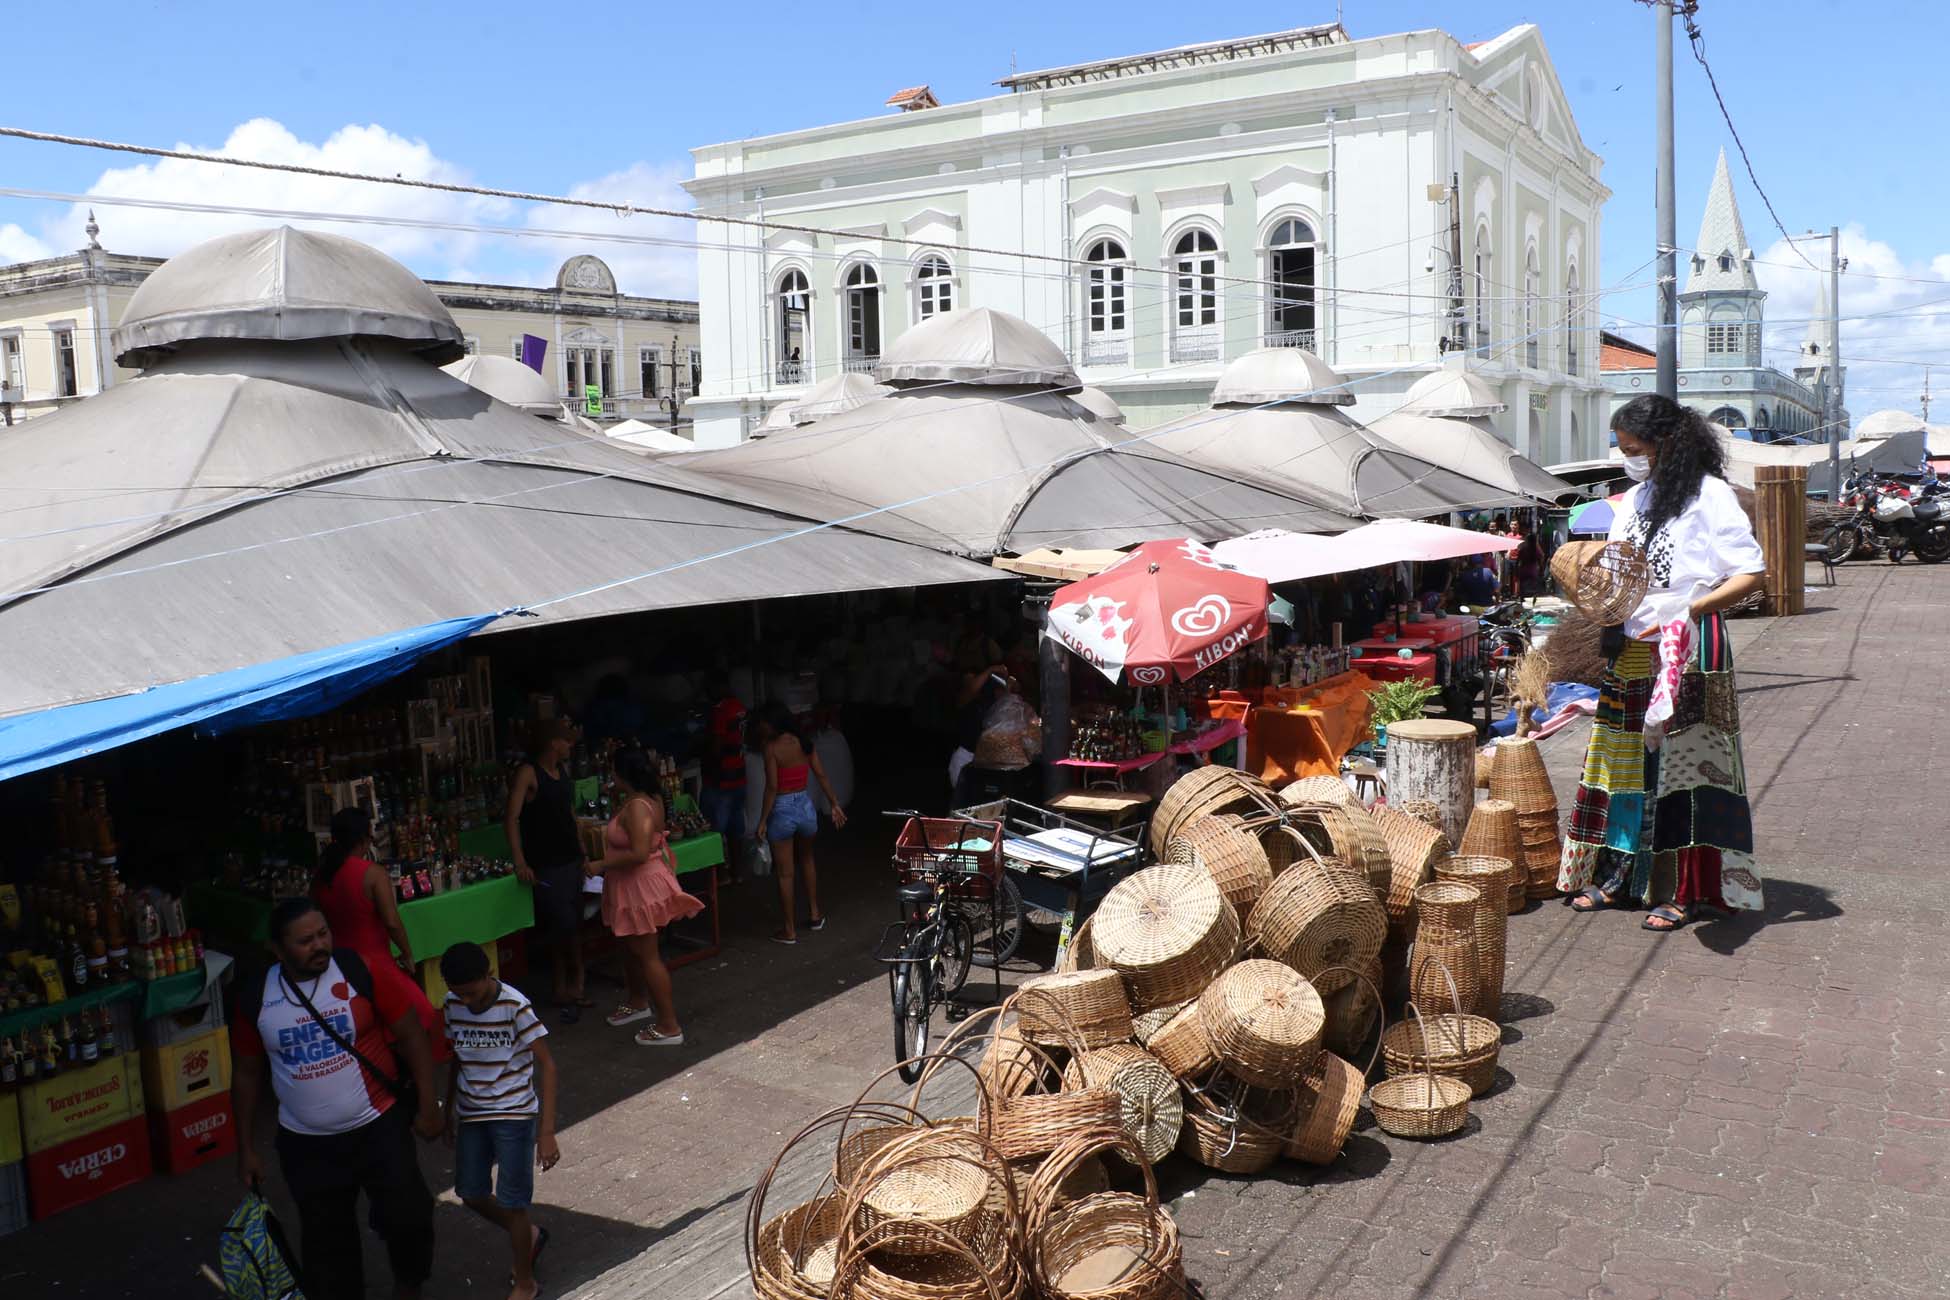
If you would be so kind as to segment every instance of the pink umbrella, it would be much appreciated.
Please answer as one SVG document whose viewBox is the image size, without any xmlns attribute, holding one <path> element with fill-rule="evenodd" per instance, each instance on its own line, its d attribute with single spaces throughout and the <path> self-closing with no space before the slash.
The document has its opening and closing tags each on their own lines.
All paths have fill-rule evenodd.
<svg viewBox="0 0 1950 1300">
<path fill-rule="evenodd" d="M 1238 538 L 1218 542 L 1212 548 L 1215 557 L 1223 564 L 1271 583 L 1291 582 L 1346 570 L 1349 566 L 1336 538 L 1319 534 L 1303 534 L 1275 528 L 1260 530 Z"/>
<path fill-rule="evenodd" d="M 1390 519 L 1367 524 L 1331 539 L 1331 544 L 1343 558 L 1343 569 L 1374 567 L 1403 562 L 1424 562 L 1515 550 L 1521 543 L 1518 539 L 1412 520 Z"/>
</svg>

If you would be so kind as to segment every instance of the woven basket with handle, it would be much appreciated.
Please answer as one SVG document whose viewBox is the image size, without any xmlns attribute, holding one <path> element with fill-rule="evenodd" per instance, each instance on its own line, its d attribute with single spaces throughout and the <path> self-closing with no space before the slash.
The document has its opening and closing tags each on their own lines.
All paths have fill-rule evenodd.
<svg viewBox="0 0 1950 1300">
<path fill-rule="evenodd" d="M 1449 1005 L 1452 981 L 1462 1007 L 1475 1007 L 1480 991 L 1478 984 L 1476 946 L 1473 929 L 1455 930 L 1441 929 L 1418 923 L 1415 940 L 1408 952 L 1408 986 L 1410 998 L 1421 1004 L 1436 1006 Z"/>
<path fill-rule="evenodd" d="M 1363 972 L 1364 978 L 1353 981 L 1322 999 L 1327 1021 L 1323 1033 L 1323 1047 L 1345 1057 L 1354 1055 L 1367 1040 L 1380 1013 L 1382 999 L 1381 990 L 1385 976 L 1382 959 L 1378 956 Z"/>
<path fill-rule="evenodd" d="M 1359 806 L 1359 800 L 1354 791 L 1341 776 L 1315 776 L 1303 778 L 1288 785 L 1279 791 L 1279 800 L 1290 806 L 1320 803 L 1330 803 Z"/>
<path fill-rule="evenodd" d="M 1551 572 L 1564 596 L 1601 627 L 1623 625 L 1644 598 L 1651 580 L 1645 560 L 1636 546 L 1626 541 L 1570 541 L 1558 547 L 1551 560 Z"/>
<path fill-rule="evenodd" d="M 1217 1065 L 1216 1051 L 1205 1031 L 1197 999 L 1181 1004 L 1179 1009 L 1146 1043 L 1147 1048 L 1180 1080 L 1202 1077 Z"/>
<path fill-rule="evenodd" d="M 1362 1070 L 1332 1051 L 1323 1051 L 1305 1076 L 1297 1092 L 1296 1117 L 1285 1138 L 1283 1153 L 1289 1158 L 1316 1165 L 1330 1165 L 1342 1150 L 1358 1116 L 1367 1076 L 1372 1070 L 1381 1045 L 1378 1036 L 1366 1070 Z M 1342 991 L 1361 989 L 1378 1009 L 1382 997 L 1378 984 L 1362 974 Z"/>
<path fill-rule="evenodd" d="M 1434 1074 L 1454 1076 L 1468 1085 L 1473 1096 L 1482 1096 L 1493 1085 L 1501 1045 L 1502 1029 L 1493 1019 L 1469 1014 L 1458 998 L 1459 991 L 1451 981 L 1449 1003 L 1456 1010 L 1444 1014 L 1401 1021 L 1385 1030 L 1380 1046 L 1387 1075 L 1393 1076 L 1421 1070 Z"/>
<path fill-rule="evenodd" d="M 1184 826 L 1201 817 L 1222 812 L 1274 815 L 1279 811 L 1276 796 L 1263 782 L 1235 769 L 1213 765 L 1194 769 L 1177 780 L 1159 801 L 1151 822 L 1149 842 L 1155 846 L 1168 845 Z"/>
<path fill-rule="evenodd" d="M 1256 1174 L 1276 1163 L 1282 1153 L 1295 1106 L 1295 1093 L 1258 1090 L 1220 1072 L 1201 1082 L 1185 1084 L 1187 1103 L 1178 1151 L 1208 1168 L 1236 1174 Z"/>
<path fill-rule="evenodd" d="M 1022 1237 L 1031 1286 L 1042 1300 L 1184 1300 L 1186 1292 L 1181 1241 L 1174 1219 L 1160 1203 L 1155 1175 L 1139 1149 L 1120 1133 L 1111 1135 L 1085 1133 L 1074 1135 L 1051 1154 L 1026 1200 Z M 1144 1193 L 1103 1192 L 1065 1203 L 1053 1193 L 1076 1163 L 1115 1152 L 1137 1166 L 1143 1177 Z"/>
<path fill-rule="evenodd" d="M 1294 806 L 1288 818 L 1322 855 L 1338 858 L 1369 883 L 1378 898 L 1385 897 L 1390 886 L 1393 867 L 1388 845 L 1380 825 L 1370 813 L 1356 805 L 1318 803 Z"/>
<path fill-rule="evenodd" d="M 1360 970 L 1379 953 L 1387 932 L 1387 916 L 1366 880 L 1332 857 L 1298 864 L 1277 878 L 1255 906 L 1246 926 L 1248 940 L 1262 954 L 1291 967 L 1310 980 L 1321 994 L 1334 991 L 1349 981 L 1348 969 Z"/>
<path fill-rule="evenodd" d="M 1318 1055 L 1326 1017 L 1320 996 L 1312 984 L 1283 962 L 1257 959 L 1240 962 L 1217 977 L 1198 1000 L 1200 1020 L 1223 1070 L 1250 1085 L 1273 1090 L 1291 1090 Z"/>
<path fill-rule="evenodd" d="M 1243 818 L 1225 814 L 1201 817 L 1183 825 L 1163 852 L 1166 861 L 1198 865 L 1209 872 L 1239 916 L 1247 913 L 1274 876 L 1266 852 L 1257 835 L 1247 829 Z"/>
<path fill-rule="evenodd" d="M 1133 1011 L 1140 1012 L 1198 996 L 1214 976 L 1231 964 L 1238 952 L 1240 931 L 1237 915 L 1205 868 L 1182 863 L 1168 863 L 1138 871 L 1109 890 L 1093 917 L 1093 945 L 1100 963 L 1116 968 L 1125 978 Z"/>
<path fill-rule="evenodd" d="M 1026 1291 L 1026 1275 L 1014 1244 L 1014 1218 L 986 1208 L 963 1231 L 951 1232 L 921 1220 L 882 1220 L 865 1229 L 844 1235 L 829 1296 L 834 1300 L 1014 1300 Z"/>
<path fill-rule="evenodd" d="M 1432 1074 L 1424 1070 L 1399 1075 L 1379 1081 L 1369 1092 L 1368 1103 L 1378 1125 L 1392 1135 L 1409 1138 L 1436 1138 L 1459 1131 L 1467 1121 L 1471 1090 L 1467 1084 L 1452 1076 Z M 1406 1004 L 1406 1014 L 1419 1021 L 1421 1012 L 1412 1000 Z"/>
<path fill-rule="evenodd" d="M 1474 912 L 1471 928 L 1475 944 L 1476 964 L 1475 978 L 1476 992 L 1473 1002 L 1459 1009 L 1497 1019 L 1500 1015 L 1504 981 L 1509 909 L 1503 902 L 1509 888 L 1502 881 L 1515 880 L 1520 888 L 1525 884 L 1523 875 L 1513 865 L 1501 859 L 1458 855 L 1439 860 L 1435 868 L 1439 879 L 1477 886 L 1483 895 Z"/>
<path fill-rule="evenodd" d="M 1062 1046 L 1072 1037 L 1088 1049 L 1130 1040 L 1133 1030 L 1129 1003 L 1122 977 L 1112 969 L 1093 970 L 1039 975 L 1024 981 L 1016 993 L 1017 1030 L 1022 1038 L 1042 1046 Z"/>
<path fill-rule="evenodd" d="M 1121 1129 L 1153 1163 L 1163 1159 L 1174 1148 L 1182 1122 L 1183 1107 L 1178 1080 L 1157 1058 L 1141 1048 L 1126 1042 L 1090 1051 L 1070 1062 L 1065 1071 L 1065 1085 L 1073 1089 L 1088 1086 L 1106 1087 L 1119 1096 Z"/>
</svg>

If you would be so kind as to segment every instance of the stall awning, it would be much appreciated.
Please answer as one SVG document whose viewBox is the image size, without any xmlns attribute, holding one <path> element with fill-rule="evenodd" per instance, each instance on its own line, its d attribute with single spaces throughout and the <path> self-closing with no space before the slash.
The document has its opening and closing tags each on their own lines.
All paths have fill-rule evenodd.
<svg viewBox="0 0 1950 1300">
<path fill-rule="evenodd" d="M 252 666 L 177 682 L 130 694 L 0 719 L 0 781 L 88 756 L 161 733 L 192 725 L 213 736 L 240 727 L 321 713 L 410 668 L 423 656 L 475 633 L 498 616 L 493 613 L 446 620 Z"/>
</svg>

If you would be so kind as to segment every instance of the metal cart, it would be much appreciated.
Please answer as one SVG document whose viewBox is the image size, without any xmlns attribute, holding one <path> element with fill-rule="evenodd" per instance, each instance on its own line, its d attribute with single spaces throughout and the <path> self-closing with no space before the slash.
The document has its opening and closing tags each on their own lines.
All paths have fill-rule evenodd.
<svg viewBox="0 0 1950 1300">
<path fill-rule="evenodd" d="M 1003 799 L 954 811 L 957 817 L 1002 826 L 1003 867 L 1026 905 L 1063 916 L 1056 955 L 1059 963 L 1075 932 L 1117 882 L 1150 863 L 1142 827 L 1110 831 L 1016 799 Z"/>
</svg>

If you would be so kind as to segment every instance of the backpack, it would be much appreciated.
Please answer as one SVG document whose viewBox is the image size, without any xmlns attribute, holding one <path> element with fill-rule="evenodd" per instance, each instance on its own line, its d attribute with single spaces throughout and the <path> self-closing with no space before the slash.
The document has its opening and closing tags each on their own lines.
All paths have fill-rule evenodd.
<svg viewBox="0 0 1950 1300">
<path fill-rule="evenodd" d="M 377 1007 L 375 983 L 370 969 L 358 953 L 350 949 L 335 949 L 332 954 L 353 993 Z M 276 967 L 274 962 L 272 967 L 247 980 L 239 981 L 232 1016 L 232 1024 L 248 1023 L 254 1026 L 261 1011 L 266 980 Z"/>
<path fill-rule="evenodd" d="M 253 1190 L 245 1197 L 220 1233 L 220 1263 L 225 1294 L 233 1300 L 303 1300 L 294 1251 L 266 1199 Z"/>
</svg>

